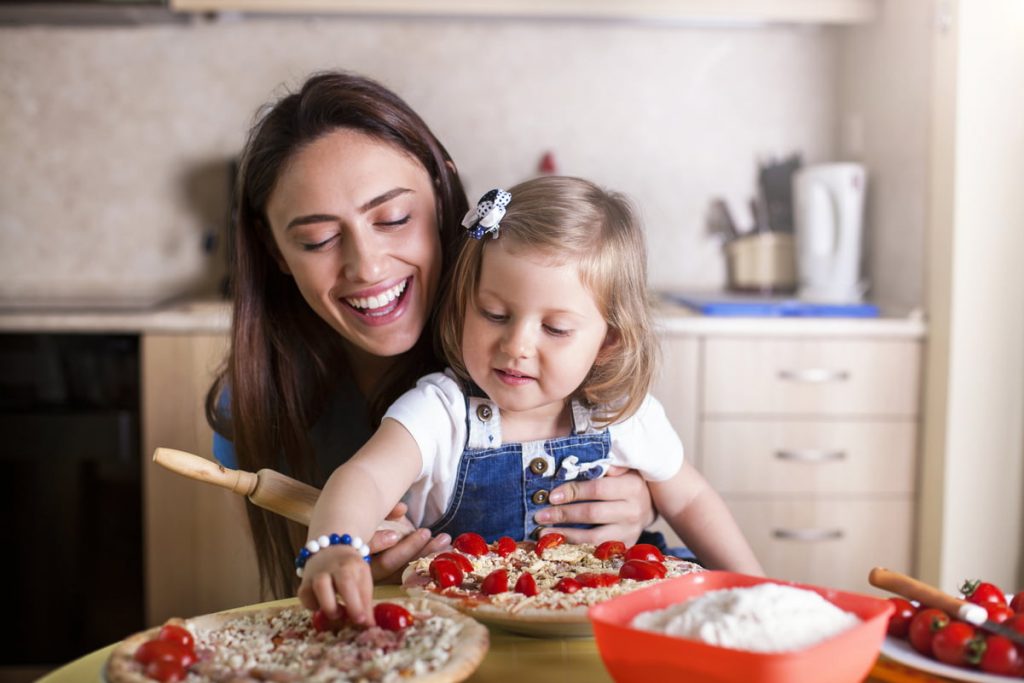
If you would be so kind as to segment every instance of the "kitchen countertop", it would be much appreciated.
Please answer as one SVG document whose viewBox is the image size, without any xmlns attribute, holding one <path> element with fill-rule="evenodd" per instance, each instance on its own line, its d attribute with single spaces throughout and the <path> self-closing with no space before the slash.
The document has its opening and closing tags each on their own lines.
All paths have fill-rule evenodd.
<svg viewBox="0 0 1024 683">
<path fill-rule="evenodd" d="M 133 310 L 111 309 L 22 309 L 0 310 L 0 332 L 107 333 L 141 334 L 154 333 L 214 334 L 229 331 L 231 322 L 231 304 L 224 299 L 185 299 L 154 307 Z M 927 330 L 922 314 L 916 312 L 872 318 L 720 317 L 702 315 L 682 306 L 662 300 L 656 308 L 658 330 L 673 336 L 800 336 L 894 338 L 922 338 Z"/>
</svg>

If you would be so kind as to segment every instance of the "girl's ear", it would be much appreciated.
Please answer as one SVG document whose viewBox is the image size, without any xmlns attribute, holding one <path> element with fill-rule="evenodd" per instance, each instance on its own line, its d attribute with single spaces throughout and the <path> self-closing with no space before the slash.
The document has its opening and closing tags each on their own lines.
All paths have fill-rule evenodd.
<svg viewBox="0 0 1024 683">
<path fill-rule="evenodd" d="M 613 328 L 609 328 L 605 338 L 600 348 L 594 364 L 599 366 L 605 364 L 617 354 L 621 341 L 621 337 L 619 331 Z"/>
</svg>

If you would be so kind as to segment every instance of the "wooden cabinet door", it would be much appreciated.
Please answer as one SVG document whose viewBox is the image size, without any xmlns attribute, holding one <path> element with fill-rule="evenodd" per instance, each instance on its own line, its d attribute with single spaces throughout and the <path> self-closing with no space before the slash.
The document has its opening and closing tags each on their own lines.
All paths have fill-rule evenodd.
<svg viewBox="0 0 1024 683">
<path fill-rule="evenodd" d="M 169 472 L 150 461 L 156 447 L 170 447 L 212 458 L 212 432 L 204 417 L 204 397 L 225 354 L 228 342 L 227 335 L 147 334 L 142 336 L 142 421 L 146 594 L 146 621 L 153 626 L 172 616 L 188 617 L 257 602 L 260 596 L 255 553 L 244 508 L 245 500 L 234 493 Z"/>
</svg>

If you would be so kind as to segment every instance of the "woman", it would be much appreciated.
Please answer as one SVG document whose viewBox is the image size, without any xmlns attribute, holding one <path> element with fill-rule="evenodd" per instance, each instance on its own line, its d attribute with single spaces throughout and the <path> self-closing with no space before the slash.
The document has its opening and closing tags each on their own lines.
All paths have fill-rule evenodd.
<svg viewBox="0 0 1024 683">
<path fill-rule="evenodd" d="M 207 393 L 207 417 L 217 433 L 231 439 L 214 450 L 223 463 L 252 471 L 271 466 L 317 486 L 368 439 L 387 406 L 421 376 L 442 367 L 432 348 L 433 313 L 467 201 L 452 160 L 421 119 L 398 96 L 370 79 L 343 72 L 313 75 L 300 89 L 264 109 L 250 133 L 238 172 L 232 340 L 225 370 Z M 639 475 L 629 473 L 619 477 L 563 485 L 551 493 L 552 506 L 537 514 L 542 524 L 587 523 L 605 526 L 565 531 L 571 541 L 612 538 L 633 541 L 653 515 L 648 491 Z M 261 574 L 273 594 L 281 597 L 295 593 L 294 551 L 305 540 L 301 529 L 264 510 L 248 506 Z M 400 539 L 394 532 L 378 533 L 372 541 L 375 580 L 391 576 L 410 560 L 448 545 L 450 538 L 421 529 Z M 566 507 L 575 500 L 593 501 Z M 401 505 L 391 516 L 402 517 Z"/>
</svg>

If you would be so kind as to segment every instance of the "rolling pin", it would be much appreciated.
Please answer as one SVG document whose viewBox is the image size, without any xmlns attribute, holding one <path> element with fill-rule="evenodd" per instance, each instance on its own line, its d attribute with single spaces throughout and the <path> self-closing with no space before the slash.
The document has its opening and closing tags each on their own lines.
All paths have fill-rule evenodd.
<svg viewBox="0 0 1024 683">
<path fill-rule="evenodd" d="M 154 462 L 178 474 L 215 485 L 245 496 L 254 504 L 308 527 L 314 505 L 321 490 L 271 469 L 261 469 L 256 473 L 226 468 L 215 462 L 191 453 L 168 448 L 157 448 L 152 456 Z M 411 531 L 411 527 L 385 519 L 377 529 L 396 531 L 401 538 Z"/>
</svg>

